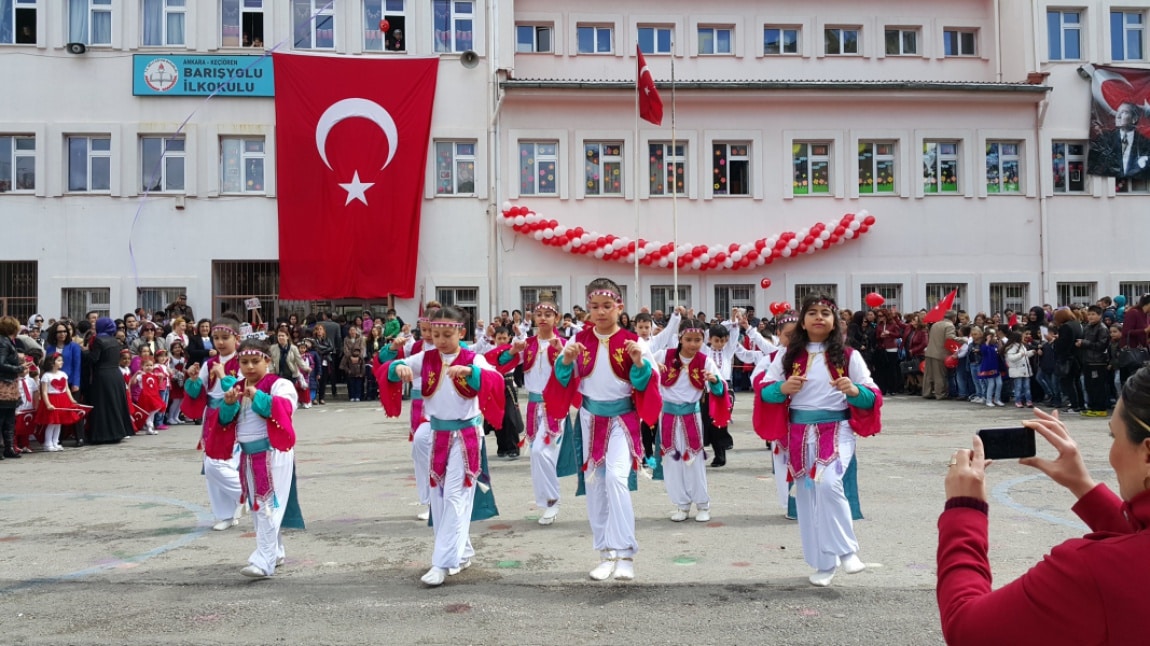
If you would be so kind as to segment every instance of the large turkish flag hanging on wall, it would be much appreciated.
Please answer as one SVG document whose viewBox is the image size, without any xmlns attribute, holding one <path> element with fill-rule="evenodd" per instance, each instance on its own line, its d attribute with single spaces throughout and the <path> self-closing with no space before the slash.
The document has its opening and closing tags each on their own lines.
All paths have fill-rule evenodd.
<svg viewBox="0 0 1150 646">
<path fill-rule="evenodd" d="M 274 53 L 279 232 L 280 298 L 289 300 L 378 299 L 393 295 L 407 299 L 414 295 L 421 208 L 438 63 L 438 59 L 359 59 Z"/>
</svg>

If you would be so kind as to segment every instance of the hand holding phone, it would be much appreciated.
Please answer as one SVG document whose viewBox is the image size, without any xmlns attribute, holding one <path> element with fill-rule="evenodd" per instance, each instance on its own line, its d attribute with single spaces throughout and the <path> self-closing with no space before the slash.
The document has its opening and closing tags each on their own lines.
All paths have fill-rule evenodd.
<svg viewBox="0 0 1150 646">
<path fill-rule="evenodd" d="M 983 444 L 985 458 L 989 460 L 1012 459 L 1034 457 L 1036 453 L 1035 433 L 1033 429 L 1020 426 L 1018 427 L 982 429 L 977 433 Z"/>
</svg>

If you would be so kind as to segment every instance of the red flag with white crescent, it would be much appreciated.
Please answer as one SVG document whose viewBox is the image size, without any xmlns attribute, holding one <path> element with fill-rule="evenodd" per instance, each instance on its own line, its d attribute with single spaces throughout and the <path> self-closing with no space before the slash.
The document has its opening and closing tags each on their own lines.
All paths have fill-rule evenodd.
<svg viewBox="0 0 1150 646">
<path fill-rule="evenodd" d="M 661 125 L 663 114 L 663 104 L 657 90 L 650 71 L 640 48 L 636 46 L 638 66 L 637 85 L 639 109 L 639 116 L 643 119 L 656 125 Z"/>
<path fill-rule="evenodd" d="M 947 310 L 952 309 L 957 294 L 957 290 L 952 290 L 933 307 L 923 318 L 924 323 L 934 323 L 942 320 Z"/>
<path fill-rule="evenodd" d="M 421 207 L 439 59 L 367 59 L 274 53 L 274 62 L 279 228 L 280 298 L 294 300 L 381 299 L 391 295 L 407 299 L 414 295 Z"/>
<path fill-rule="evenodd" d="M 1092 104 L 1087 169 L 1088 174 L 1121 178 L 1134 177 L 1150 177 L 1150 70 L 1110 66 L 1093 66 L 1091 75 L 1093 100 Z"/>
</svg>

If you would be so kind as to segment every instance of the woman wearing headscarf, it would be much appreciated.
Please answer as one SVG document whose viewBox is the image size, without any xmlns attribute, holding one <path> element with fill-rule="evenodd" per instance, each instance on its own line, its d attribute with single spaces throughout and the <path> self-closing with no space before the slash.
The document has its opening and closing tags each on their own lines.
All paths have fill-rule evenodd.
<svg viewBox="0 0 1150 646">
<path fill-rule="evenodd" d="M 102 316 L 96 321 L 95 330 L 97 335 L 92 341 L 90 351 L 93 374 L 89 397 L 93 410 L 89 417 L 91 421 L 89 442 L 93 444 L 117 443 L 127 436 L 135 434 L 128 407 L 123 376 L 119 368 L 120 354 L 124 346 L 115 336 L 116 326 L 112 319 Z"/>
</svg>

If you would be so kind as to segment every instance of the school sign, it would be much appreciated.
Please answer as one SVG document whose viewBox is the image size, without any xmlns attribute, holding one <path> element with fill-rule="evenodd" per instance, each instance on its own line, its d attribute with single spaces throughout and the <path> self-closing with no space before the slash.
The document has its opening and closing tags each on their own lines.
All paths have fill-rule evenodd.
<svg viewBox="0 0 1150 646">
<path fill-rule="evenodd" d="M 269 56 L 249 55 L 223 56 L 141 55 L 133 55 L 133 94 L 137 96 L 201 96 L 274 97 L 274 86 L 272 60 Z"/>
</svg>

